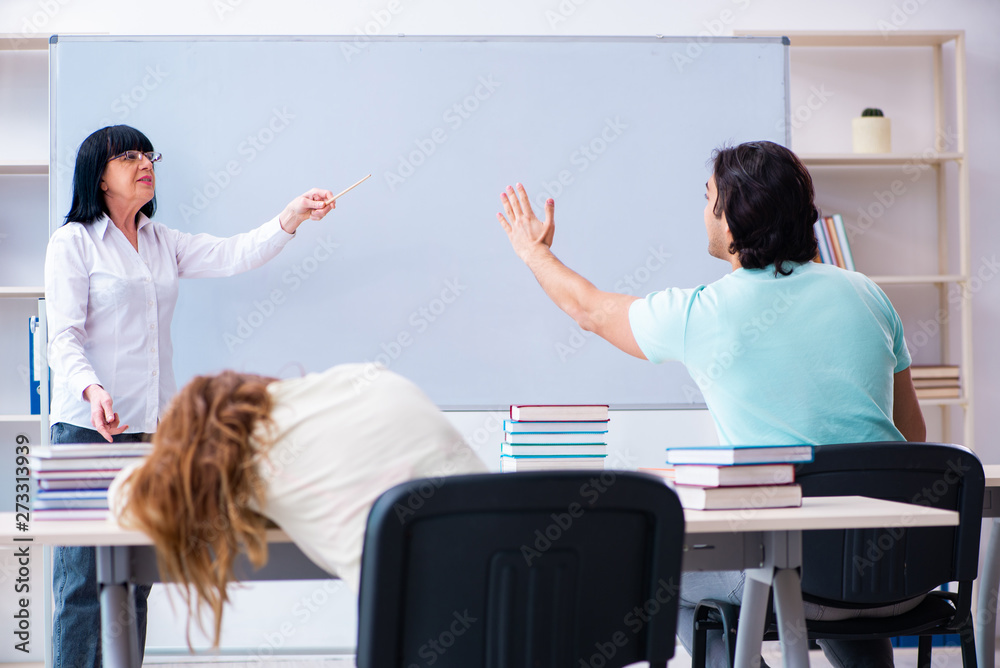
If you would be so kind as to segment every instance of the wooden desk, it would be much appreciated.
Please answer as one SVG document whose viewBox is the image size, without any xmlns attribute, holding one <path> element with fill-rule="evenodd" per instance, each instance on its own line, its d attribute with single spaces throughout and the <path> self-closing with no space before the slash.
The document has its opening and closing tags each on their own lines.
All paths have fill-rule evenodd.
<svg viewBox="0 0 1000 668">
<path fill-rule="evenodd" d="M 735 511 L 685 511 L 686 528 L 683 567 L 687 571 L 746 570 L 748 574 L 739 624 L 745 630 L 759 629 L 759 633 L 740 633 L 737 642 L 737 667 L 748 668 L 760 652 L 760 643 L 751 640 L 763 636 L 768 590 L 773 584 L 785 668 L 805 668 L 809 664 L 798 568 L 801 564 L 801 532 L 805 530 L 905 526 L 957 526 L 958 512 L 859 497 L 819 497 L 805 499 L 802 508 L 778 509 L 750 509 Z M 32 522 L 28 532 L 16 532 L 13 513 L 0 513 L 0 545 L 17 546 L 98 545 L 98 579 L 101 589 L 103 656 L 105 666 L 137 666 L 136 633 L 113 632 L 117 622 L 112 611 L 131 606 L 128 583 L 159 582 L 149 538 L 142 533 L 126 531 L 109 521 Z M 309 561 L 279 529 L 268 531 L 270 559 L 267 566 L 246 578 L 257 580 L 318 579 L 330 576 Z"/>
<path fill-rule="evenodd" d="M 981 565 L 976 613 L 974 621 L 978 668 L 994 668 L 995 658 L 995 641 L 998 586 L 1000 586 L 1000 465 L 984 465 L 985 483 L 983 519 L 993 518 L 986 555 Z"/>
</svg>

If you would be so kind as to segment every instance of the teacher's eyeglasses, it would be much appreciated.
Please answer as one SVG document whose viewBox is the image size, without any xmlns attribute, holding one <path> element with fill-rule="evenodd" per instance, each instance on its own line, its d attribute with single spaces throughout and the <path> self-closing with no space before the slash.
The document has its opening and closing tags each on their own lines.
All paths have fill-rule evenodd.
<svg viewBox="0 0 1000 668">
<path fill-rule="evenodd" d="M 118 159 L 122 159 L 126 162 L 135 162 L 141 160 L 142 157 L 146 157 L 151 163 L 156 163 L 162 159 L 162 154 L 158 152 L 144 152 L 136 150 L 130 150 L 124 152 L 109 159 L 108 162 Z"/>
</svg>

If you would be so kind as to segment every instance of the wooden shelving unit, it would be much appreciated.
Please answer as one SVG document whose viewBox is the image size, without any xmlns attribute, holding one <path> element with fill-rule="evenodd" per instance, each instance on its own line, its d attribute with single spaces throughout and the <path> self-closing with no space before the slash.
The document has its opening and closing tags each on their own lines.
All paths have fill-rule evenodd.
<svg viewBox="0 0 1000 668">
<path fill-rule="evenodd" d="M 971 304 L 972 294 L 970 288 L 971 268 L 969 170 L 966 158 L 967 130 L 965 31 L 829 31 L 735 30 L 735 36 L 786 36 L 789 40 L 793 64 L 795 49 L 818 47 L 831 49 L 920 47 L 932 49 L 932 73 L 934 96 L 934 151 L 919 154 L 895 153 L 884 154 L 800 153 L 802 161 L 812 169 L 885 169 L 913 164 L 927 165 L 936 171 L 937 209 L 927 217 L 936 220 L 938 247 L 938 275 L 870 276 L 879 285 L 929 285 L 937 288 L 939 309 L 951 317 L 955 310 L 959 310 L 959 359 L 950 361 L 951 341 L 949 327 L 941 327 L 941 364 L 957 363 L 960 367 L 962 398 L 921 400 L 921 405 L 941 407 L 943 439 L 974 447 L 973 419 L 974 411 Z M 955 107 L 956 148 L 949 151 L 945 145 L 945 101 L 953 95 Z M 954 90 L 946 91 L 944 84 L 944 48 L 947 44 L 953 48 L 954 72 Z M 951 232 L 958 232 L 958 272 L 948 265 L 948 241 Z M 944 167 L 952 162 L 957 168 L 957 192 L 950 194 Z M 964 409 L 960 436 L 953 428 L 950 411 L 955 405 Z M 957 200 L 957 217 L 949 216 L 947 203 L 950 195 Z M 949 287 L 958 285 L 959 303 L 951 303 L 948 297 Z"/>
</svg>

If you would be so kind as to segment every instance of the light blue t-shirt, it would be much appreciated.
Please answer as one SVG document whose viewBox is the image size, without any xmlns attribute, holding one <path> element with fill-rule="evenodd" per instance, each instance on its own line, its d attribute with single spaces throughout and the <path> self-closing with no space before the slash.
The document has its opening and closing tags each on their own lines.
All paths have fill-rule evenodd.
<svg viewBox="0 0 1000 668">
<path fill-rule="evenodd" d="M 904 341 L 902 323 L 886 295 L 865 275 L 811 262 L 795 266 L 791 276 L 774 275 L 773 266 L 759 270 L 740 268 L 711 285 L 655 292 L 630 305 L 630 324 L 638 345 L 649 360 L 657 363 L 673 360 L 683 362 L 704 396 L 723 444 L 821 444 L 905 440 L 892 421 L 893 374 L 906 369 L 912 362 Z"/>
</svg>

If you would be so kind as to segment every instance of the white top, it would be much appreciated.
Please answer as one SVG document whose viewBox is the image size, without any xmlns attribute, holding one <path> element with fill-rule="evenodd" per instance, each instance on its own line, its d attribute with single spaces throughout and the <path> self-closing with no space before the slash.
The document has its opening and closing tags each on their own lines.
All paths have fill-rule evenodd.
<svg viewBox="0 0 1000 668">
<path fill-rule="evenodd" d="M 368 514 L 377 497 L 394 485 L 415 478 L 429 478 L 431 487 L 440 476 L 487 472 L 486 467 L 442 413 L 416 385 L 376 364 L 347 364 L 297 379 L 275 381 L 268 388 L 276 403 L 272 411 L 274 443 L 260 462 L 259 474 L 266 486 L 266 504 L 261 512 L 279 526 L 312 561 L 358 590 L 363 543 Z M 116 478 L 109 491 L 109 504 L 114 515 L 120 518 L 125 480 L 133 469 L 126 469 Z"/>
<path fill-rule="evenodd" d="M 138 225 L 138 252 L 107 216 L 91 224 L 69 223 L 56 230 L 49 240 L 45 265 L 45 288 L 49 338 L 49 359 L 53 380 L 50 419 L 92 429 L 90 405 L 81 394 L 90 384 L 100 384 L 111 396 L 122 424 L 128 424 L 128 432 L 154 432 L 160 415 L 175 392 L 170 325 L 178 294 L 178 279 L 229 276 L 260 266 L 276 255 L 294 235 L 284 232 L 276 217 L 252 231 L 224 239 L 205 234 L 194 235 L 173 230 L 140 214 Z"/>
</svg>

